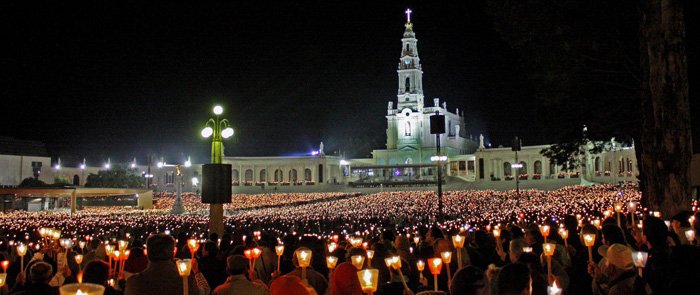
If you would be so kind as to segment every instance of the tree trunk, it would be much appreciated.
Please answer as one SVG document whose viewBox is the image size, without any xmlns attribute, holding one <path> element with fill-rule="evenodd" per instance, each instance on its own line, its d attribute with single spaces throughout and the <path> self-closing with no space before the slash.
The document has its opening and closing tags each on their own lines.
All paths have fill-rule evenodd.
<svg viewBox="0 0 700 295">
<path fill-rule="evenodd" d="M 685 44 L 685 24 L 683 18 L 683 0 L 641 0 L 640 53 L 642 76 L 641 104 L 642 112 L 641 141 L 636 147 L 639 166 L 643 205 L 655 211 L 661 211 L 662 218 L 669 219 L 678 212 L 690 209 L 690 162 L 692 155 L 692 145 L 690 125 L 690 109 L 688 92 L 687 59 Z"/>
</svg>

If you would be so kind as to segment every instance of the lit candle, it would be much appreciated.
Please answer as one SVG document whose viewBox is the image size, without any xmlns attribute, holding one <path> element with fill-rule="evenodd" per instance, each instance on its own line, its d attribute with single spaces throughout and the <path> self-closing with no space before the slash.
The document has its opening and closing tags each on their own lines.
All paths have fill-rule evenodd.
<svg viewBox="0 0 700 295">
<path fill-rule="evenodd" d="M 328 246 L 328 252 L 330 253 L 334 252 L 337 248 L 337 243 L 333 242 L 331 242 Z"/>
<path fill-rule="evenodd" d="M 176 262 L 179 274 L 183 279 L 183 285 L 184 295 L 188 295 L 188 282 L 187 278 L 190 274 L 191 270 L 191 260 L 189 259 L 186 259 L 182 260 L 177 260 Z"/>
<path fill-rule="evenodd" d="M 632 258 L 635 265 L 638 269 L 640 278 L 642 275 L 642 270 L 645 266 L 647 262 L 648 257 L 648 253 L 639 251 L 637 252 L 632 252 Z"/>
<path fill-rule="evenodd" d="M 418 236 L 414 236 L 413 240 L 416 245 L 420 242 L 420 237 Z"/>
<path fill-rule="evenodd" d="M 540 231 L 542 235 L 544 238 L 545 244 L 547 241 L 547 237 L 549 236 L 550 232 L 550 226 L 548 225 L 543 225 L 540 227 Z"/>
<path fill-rule="evenodd" d="M 0 273 L 0 288 L 1 288 L 5 285 L 7 273 Z"/>
<path fill-rule="evenodd" d="M 428 259 L 428 265 L 432 274 L 434 275 L 434 291 L 436 292 L 438 291 L 438 287 L 437 282 L 438 282 L 437 277 L 441 272 L 443 262 L 441 258 L 430 258 L 432 259 Z"/>
<path fill-rule="evenodd" d="M 592 249 L 593 245 L 594 247 L 596 235 L 594 234 L 585 234 L 584 237 L 584 242 L 586 247 L 587 245 L 589 252 L 589 262 L 592 262 L 593 260 Z"/>
<path fill-rule="evenodd" d="M 551 243 L 544 243 L 543 246 L 543 251 L 547 259 L 548 273 L 548 279 L 550 283 L 553 281 L 551 265 L 551 260 L 555 250 L 555 245 Z"/>
<path fill-rule="evenodd" d="M 445 251 L 440 253 L 441 254 L 441 258 L 443 262 L 446 266 L 448 278 L 448 285 L 451 285 L 451 272 L 449 264 L 451 263 L 452 253 L 449 251 Z"/>
<path fill-rule="evenodd" d="M 457 235 L 453 236 L 452 237 L 453 244 L 456 249 L 458 262 L 458 268 L 461 269 L 462 267 L 461 250 L 464 246 L 465 240 L 466 240 L 463 236 Z M 495 232 L 494 230 L 494 234 L 495 236 Z M 500 232 L 499 230 L 499 234 L 500 236 Z"/>
<path fill-rule="evenodd" d="M 277 245 L 276 247 L 275 245 L 275 250 L 278 257 L 277 264 L 277 270 L 280 271 L 280 267 L 281 257 L 283 255 L 284 251 L 284 245 Z"/>
<path fill-rule="evenodd" d="M 685 235 L 687 239 L 689 244 L 692 245 L 695 239 L 695 231 L 693 230 L 687 230 L 685 233 Z"/>
<path fill-rule="evenodd" d="M 81 265 L 81 264 L 83 260 L 83 256 L 84 255 L 78 254 L 76 255 L 75 256 L 75 260 L 79 267 L 79 271 L 80 273 Z"/>
<path fill-rule="evenodd" d="M 378 269 L 364 269 L 366 270 L 361 270 L 357 272 L 358 277 L 360 282 L 361 288 L 364 293 L 371 294 L 377 290 L 378 284 Z"/>
<path fill-rule="evenodd" d="M 365 257 L 362 255 L 353 255 L 351 258 L 351 262 L 358 270 L 363 268 L 364 264 Z"/>
<path fill-rule="evenodd" d="M 1 262 L 0 263 L 1 268 L 2 266 L 3 272 L 3 273 L 7 273 L 6 272 L 9 266 L 9 260 L 5 260 Z"/>
<path fill-rule="evenodd" d="M 561 237 L 563 238 L 565 243 L 565 247 L 568 248 L 568 237 L 569 231 L 567 229 L 561 228 L 559 232 Z"/>
<path fill-rule="evenodd" d="M 371 267 L 371 260 L 374 256 L 375 252 L 374 250 L 366 250 L 367 253 L 368 263 Z"/>
<path fill-rule="evenodd" d="M 335 268 L 338 261 L 338 258 L 334 256 L 327 256 L 326 260 L 327 264 L 327 267 L 332 270 L 333 269 Z"/>
<path fill-rule="evenodd" d="M 187 240 L 187 244 L 189 249 L 190 250 L 192 259 L 194 259 L 195 255 L 199 248 L 199 244 L 197 240 L 193 238 Z"/>
<path fill-rule="evenodd" d="M 418 260 L 416 264 L 417 264 L 417 268 L 419 272 L 420 278 L 422 281 L 423 277 L 423 273 L 425 266 L 425 262 L 421 260 Z"/>
<path fill-rule="evenodd" d="M 597 228 L 600 229 L 600 225 L 601 223 L 599 219 L 594 219 L 596 220 L 592 220 L 592 224 Z"/>
<path fill-rule="evenodd" d="M 532 247 L 523 247 L 523 252 L 526 253 L 531 253 L 533 251 Z"/>
<path fill-rule="evenodd" d="M 309 267 L 311 258 L 313 253 L 309 250 L 305 249 L 299 249 L 294 252 L 295 253 L 298 263 L 299 266 L 302 267 L 302 280 L 306 280 L 306 268 Z"/>
<path fill-rule="evenodd" d="M 23 277 L 24 275 L 24 264 L 23 262 L 25 254 L 26 256 L 27 250 L 27 246 L 23 244 L 19 244 L 16 249 L 18 254 L 21 258 L 21 262 L 20 267 L 21 265 L 21 270 L 20 272 Z"/>
<path fill-rule="evenodd" d="M 557 286 L 556 281 L 555 281 L 552 286 L 548 286 L 547 289 L 547 294 L 550 295 L 561 295 L 562 293 L 562 289 Z"/>
<path fill-rule="evenodd" d="M 60 287 L 59 291 L 61 295 L 100 295 L 104 293 L 105 287 L 101 285 L 89 283 L 76 283 L 72 284 L 67 284 Z"/>
<path fill-rule="evenodd" d="M 118 247 L 121 252 L 125 251 L 128 246 L 128 241 L 123 240 L 119 240 L 118 243 Z"/>
</svg>

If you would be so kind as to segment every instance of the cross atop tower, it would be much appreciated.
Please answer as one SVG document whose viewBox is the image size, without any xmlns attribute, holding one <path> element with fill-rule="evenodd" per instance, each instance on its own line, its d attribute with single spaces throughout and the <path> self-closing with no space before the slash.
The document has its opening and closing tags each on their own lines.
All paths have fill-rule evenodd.
<svg viewBox="0 0 700 295">
<path fill-rule="evenodd" d="M 410 14 L 413 12 L 409 9 L 408 8 L 405 12 L 407 16 L 407 23 L 411 23 Z"/>
</svg>

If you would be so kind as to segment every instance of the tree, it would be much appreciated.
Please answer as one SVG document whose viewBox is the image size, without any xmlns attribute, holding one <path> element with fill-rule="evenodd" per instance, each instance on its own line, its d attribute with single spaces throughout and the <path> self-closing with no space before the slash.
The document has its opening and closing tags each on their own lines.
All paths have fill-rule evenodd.
<svg viewBox="0 0 700 295">
<path fill-rule="evenodd" d="M 670 0 L 642 0 L 641 4 L 640 45 L 640 61 L 642 70 L 641 97 L 642 119 L 641 144 L 637 146 L 640 174 L 640 182 L 643 193 L 643 200 L 647 206 L 662 212 L 663 216 L 669 217 L 681 211 L 690 209 L 690 164 L 692 153 L 690 122 L 690 106 L 688 86 L 687 59 L 685 43 L 685 28 L 683 8 L 684 1 Z"/>
<path fill-rule="evenodd" d="M 113 166 L 108 170 L 101 170 L 96 174 L 91 174 L 87 177 L 87 181 L 84 187 L 122 188 L 136 188 L 141 187 L 144 183 L 143 179 L 134 169 L 129 169 L 124 165 L 118 164 Z"/>
<path fill-rule="evenodd" d="M 575 166 L 582 149 L 591 147 L 596 151 L 602 151 L 610 138 L 629 143 L 637 138 L 636 150 L 644 205 L 660 211 L 667 216 L 689 207 L 689 167 L 691 150 L 686 53 L 682 3 L 671 0 L 643 0 L 640 7 L 637 1 L 515 0 L 489 0 L 488 10 L 493 17 L 495 28 L 506 41 L 521 54 L 522 60 L 531 70 L 528 78 L 537 90 L 535 103 L 546 121 L 539 122 L 549 140 L 561 142 L 543 151 L 544 155 L 562 165 Z M 580 131 L 586 125 L 589 131 L 582 137 Z"/>
</svg>

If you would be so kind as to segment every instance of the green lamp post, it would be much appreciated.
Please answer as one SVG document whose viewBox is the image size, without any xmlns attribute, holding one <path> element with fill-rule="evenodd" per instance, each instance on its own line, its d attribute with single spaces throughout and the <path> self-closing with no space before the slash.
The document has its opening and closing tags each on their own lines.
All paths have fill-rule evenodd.
<svg viewBox="0 0 700 295">
<path fill-rule="evenodd" d="M 234 132 L 227 119 L 220 119 L 220 116 L 223 112 L 223 106 L 218 105 L 213 108 L 213 111 L 216 116 L 215 118 L 210 118 L 201 132 L 202 137 L 207 138 L 212 137 L 212 141 L 211 164 L 222 164 L 223 154 L 223 140 L 233 136 Z M 210 233 L 216 233 L 219 235 L 223 234 L 223 204 L 218 203 L 216 204 L 210 204 L 210 214 L 209 229 Z"/>
</svg>

